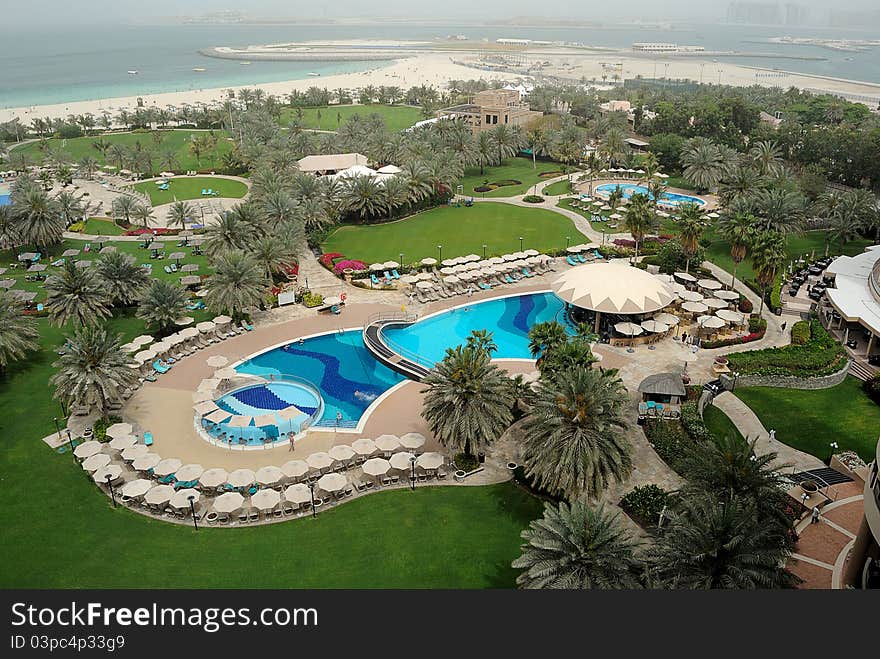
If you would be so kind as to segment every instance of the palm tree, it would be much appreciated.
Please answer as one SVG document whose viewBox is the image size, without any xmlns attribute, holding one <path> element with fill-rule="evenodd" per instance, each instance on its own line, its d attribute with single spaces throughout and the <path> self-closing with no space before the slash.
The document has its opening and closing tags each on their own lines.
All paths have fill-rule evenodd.
<svg viewBox="0 0 880 659">
<path fill-rule="evenodd" d="M 659 585 L 677 589 L 759 589 L 792 587 L 799 580 L 782 566 L 789 553 L 786 545 L 779 540 L 777 529 L 762 525 L 754 505 L 735 496 L 721 502 L 709 496 L 689 496 L 680 498 L 678 509 L 669 512 L 669 525 L 650 554 L 651 574 Z"/>
<path fill-rule="evenodd" d="M 638 576 L 643 569 L 640 562 L 635 556 L 637 545 L 633 538 L 617 525 L 617 514 L 608 514 L 603 507 L 593 508 L 582 498 L 569 505 L 562 501 L 558 505 L 546 504 L 542 518 L 531 522 L 529 527 L 520 534 L 525 541 L 521 548 L 521 555 L 512 562 L 512 567 L 524 570 L 517 577 L 518 587 L 528 589 L 630 589 L 640 587 Z"/>
<path fill-rule="evenodd" d="M 120 195 L 114 199 L 111 205 L 112 212 L 115 218 L 121 220 L 126 224 L 131 224 L 131 217 L 135 210 L 140 204 L 136 198 L 128 195 Z"/>
<path fill-rule="evenodd" d="M 489 355 L 497 351 L 498 347 L 494 339 L 492 332 L 485 330 L 473 330 L 466 340 L 466 345 L 471 348 L 482 351 Z"/>
<path fill-rule="evenodd" d="M 68 405 L 83 404 L 98 411 L 103 417 L 111 403 L 121 402 L 123 391 L 137 383 L 137 372 L 128 366 L 131 362 L 130 356 L 121 349 L 119 336 L 114 337 L 108 334 L 105 328 L 96 325 L 79 328 L 68 340 L 65 352 L 53 365 L 59 371 L 50 379 L 55 388 L 54 397 L 61 400 Z"/>
<path fill-rule="evenodd" d="M 317 197 L 311 197 L 303 200 L 298 207 L 298 216 L 302 221 L 305 232 L 319 232 L 324 231 L 332 227 L 334 223 L 323 200 Z"/>
<path fill-rule="evenodd" d="M 142 204 L 138 204 L 131 210 L 131 218 L 142 225 L 144 228 L 148 228 L 150 224 L 155 220 L 152 207 Z"/>
<path fill-rule="evenodd" d="M 751 199 L 755 214 L 759 221 L 760 226 L 765 230 L 786 234 L 799 232 L 802 228 L 802 222 L 804 218 L 806 209 L 806 200 L 803 195 L 797 192 L 780 188 L 771 188 L 757 191 Z"/>
<path fill-rule="evenodd" d="M 601 151 L 607 161 L 615 166 L 623 162 L 629 152 L 629 149 L 626 143 L 624 134 L 618 128 L 612 127 L 605 132 L 601 142 Z"/>
<path fill-rule="evenodd" d="M 506 158 L 515 156 L 521 147 L 522 139 L 520 132 L 516 129 L 504 124 L 500 124 L 490 131 L 492 140 L 496 150 L 498 162 L 502 162 Z"/>
<path fill-rule="evenodd" d="M 763 231 L 756 234 L 752 248 L 752 263 L 756 278 L 762 289 L 761 301 L 759 315 L 763 312 L 764 301 L 767 287 L 773 283 L 779 271 L 783 268 L 788 257 L 785 238 L 781 234 L 769 231 Z"/>
<path fill-rule="evenodd" d="M 54 200 L 59 214 L 66 227 L 73 223 L 82 217 L 84 213 L 83 201 L 81 197 L 77 197 L 74 193 L 63 190 L 55 196 Z"/>
<path fill-rule="evenodd" d="M 689 272 L 689 265 L 690 261 L 696 254 L 699 248 L 699 242 L 705 227 L 705 222 L 702 210 L 695 204 L 688 203 L 681 206 L 679 210 L 679 219 L 677 223 L 680 232 L 679 237 L 683 251 L 686 257 L 686 265 L 685 272 Z"/>
<path fill-rule="evenodd" d="M 379 215 L 385 211 L 386 205 L 382 186 L 373 176 L 355 176 L 348 180 L 345 191 L 345 202 L 348 209 L 356 214 L 364 222 Z"/>
<path fill-rule="evenodd" d="M 266 290 L 266 282 L 259 264 L 249 255 L 233 249 L 217 258 L 214 264 L 215 271 L 208 282 L 205 300 L 208 308 L 217 312 L 227 312 L 236 319 L 242 318 L 246 309 L 261 305 L 265 302 Z"/>
<path fill-rule="evenodd" d="M 81 158 L 79 162 L 79 168 L 87 180 L 91 180 L 93 177 L 99 166 L 98 160 L 89 155 L 86 155 Z"/>
<path fill-rule="evenodd" d="M 292 242 L 287 236 L 267 235 L 254 241 L 249 252 L 262 269 L 271 284 L 274 273 L 282 272 L 291 265 L 296 263 L 297 250 L 294 246 L 298 243 Z M 302 232 L 299 236 L 301 241 Z"/>
<path fill-rule="evenodd" d="M 752 145 L 749 151 L 749 156 L 753 162 L 759 175 L 764 176 L 777 176 L 783 171 L 784 163 L 781 150 L 777 143 L 773 141 L 759 141 Z"/>
<path fill-rule="evenodd" d="M 590 369 L 578 369 L 564 373 L 557 373 L 552 380 L 542 380 L 535 395 L 531 412 L 523 422 L 524 441 L 522 456 L 526 472 L 538 486 L 571 500 L 581 496 L 598 497 L 612 480 L 621 480 L 628 476 L 632 468 L 631 447 L 623 431 L 626 427 L 623 413 L 627 398 L 622 382 L 614 370 L 602 372 Z"/>
<path fill-rule="evenodd" d="M 384 201 L 388 214 L 388 220 L 392 219 L 393 213 L 395 210 L 409 203 L 410 195 L 409 187 L 406 181 L 395 176 L 384 181 L 384 187 L 383 191 Z"/>
<path fill-rule="evenodd" d="M 725 175 L 725 161 L 721 150 L 710 140 L 703 138 L 693 138 L 686 143 L 681 154 L 681 161 L 684 166 L 683 173 L 686 179 L 690 182 L 699 190 L 704 191 L 714 188 Z"/>
<path fill-rule="evenodd" d="M 49 197 L 43 189 L 35 185 L 26 185 L 19 195 L 13 194 L 14 207 L 18 217 L 18 225 L 23 244 L 33 244 L 39 247 L 50 245 L 59 242 L 66 227 L 57 204 L 54 200 Z"/>
<path fill-rule="evenodd" d="M 270 226 L 276 226 L 294 218 L 296 214 L 296 204 L 290 195 L 283 190 L 278 189 L 270 192 L 263 197 L 260 204 L 262 213 Z"/>
<path fill-rule="evenodd" d="M 154 279 L 142 292 L 138 299 L 137 316 L 146 321 L 148 325 L 158 328 L 159 332 L 163 333 L 174 324 L 175 320 L 186 314 L 188 299 L 188 295 L 182 287 L 166 280 Z"/>
<path fill-rule="evenodd" d="M 589 369 L 598 359 L 592 352 L 589 339 L 582 337 L 573 337 L 566 342 L 545 351 L 537 364 L 542 378 L 549 380 L 561 373 L 569 372 L 579 369 Z"/>
<path fill-rule="evenodd" d="M 557 321 L 548 321 L 534 324 L 528 332 L 529 344 L 529 349 L 532 357 L 538 358 L 540 364 L 540 356 L 564 344 L 568 341 L 568 335 L 564 326 Z"/>
<path fill-rule="evenodd" d="M 229 251 L 249 249 L 252 239 L 252 229 L 250 224 L 241 218 L 240 214 L 228 211 L 217 216 L 217 222 L 209 226 L 205 231 L 206 239 L 204 245 L 205 251 L 209 258 L 214 259 Z"/>
<path fill-rule="evenodd" d="M 196 209 L 186 201 L 176 201 L 171 204 L 168 211 L 166 220 L 169 226 L 178 226 L 182 229 L 186 230 L 186 222 L 192 219 Z"/>
<path fill-rule="evenodd" d="M 501 161 L 496 160 L 497 154 L 496 147 L 491 135 L 488 131 L 483 131 L 478 134 L 475 149 L 475 160 L 480 168 L 480 175 L 483 176 L 485 166 L 491 166 Z"/>
<path fill-rule="evenodd" d="M 746 257 L 749 247 L 753 243 L 756 226 L 756 220 L 752 215 L 740 212 L 729 214 L 723 214 L 718 225 L 720 235 L 729 242 L 731 257 L 734 263 L 733 274 L 731 285 L 731 289 L 735 288 L 736 278 L 736 272 L 739 265 Z"/>
<path fill-rule="evenodd" d="M 95 272 L 87 268 L 77 268 L 73 259 L 68 259 L 62 266 L 59 273 L 48 278 L 45 285 L 47 296 L 46 305 L 49 311 L 49 317 L 54 324 L 63 325 L 70 321 L 77 325 L 95 324 L 98 320 L 111 316 L 109 306 L 111 301 L 105 289 L 104 283 Z"/>
<path fill-rule="evenodd" d="M 8 204 L 0 207 L 0 249 L 15 249 L 22 241 L 19 219 L 16 214 L 12 205 Z"/>
<path fill-rule="evenodd" d="M 639 247 L 642 241 L 649 231 L 654 227 L 655 217 L 651 203 L 647 195 L 637 193 L 631 195 L 629 204 L 626 209 L 624 215 L 624 227 L 632 236 L 635 242 L 635 258 L 638 259 Z"/>
<path fill-rule="evenodd" d="M 149 285 L 151 278 L 145 269 L 141 267 L 133 257 L 123 252 L 111 252 L 101 257 L 97 262 L 96 272 L 103 283 L 106 294 L 114 304 L 127 305 L 134 303 L 140 296 L 145 288 Z"/>
<path fill-rule="evenodd" d="M 447 349 L 445 357 L 423 381 L 427 388 L 421 391 L 425 396 L 422 415 L 429 423 L 433 434 L 447 448 L 470 455 L 480 454 L 508 428 L 513 419 L 512 408 L 515 401 L 509 381 L 504 372 L 490 362 L 490 355 L 483 350 L 468 346 L 458 346 L 453 349 Z"/>
<path fill-rule="evenodd" d="M 23 315 L 24 305 L 5 290 L 0 290 L 0 371 L 5 371 L 10 363 L 21 359 L 29 352 L 39 349 L 39 334 L 36 321 L 32 318 Z"/>
<path fill-rule="evenodd" d="M 750 196 L 757 190 L 763 188 L 767 183 L 765 178 L 759 175 L 751 165 L 741 164 L 732 170 L 729 176 L 725 177 L 719 185 L 719 196 L 723 206 L 728 207 L 739 200 Z"/>
</svg>

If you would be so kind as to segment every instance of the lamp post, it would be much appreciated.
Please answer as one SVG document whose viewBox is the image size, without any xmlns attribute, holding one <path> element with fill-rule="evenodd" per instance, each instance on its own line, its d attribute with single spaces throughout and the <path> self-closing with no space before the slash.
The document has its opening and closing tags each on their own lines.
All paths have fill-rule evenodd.
<svg viewBox="0 0 880 659">
<path fill-rule="evenodd" d="M 311 501 L 312 513 L 313 518 L 316 517 L 316 511 L 314 495 L 314 488 L 315 486 L 313 482 L 308 483 L 310 494 Z"/>
<path fill-rule="evenodd" d="M 58 419 L 57 417 L 53 417 L 53 419 L 56 429 L 56 433 L 57 431 L 59 441 L 63 440 L 62 439 L 62 436 L 59 424 Z"/>
<path fill-rule="evenodd" d="M 187 496 L 190 506 L 192 519 L 193 521 L 194 528 L 197 532 L 199 530 L 196 516 L 194 507 L 195 495 L 191 494 Z"/>
<path fill-rule="evenodd" d="M 437 246 L 438 250 L 438 261 L 442 262 L 442 244 L 438 244 Z"/>
<path fill-rule="evenodd" d="M 570 236 L 566 236 L 566 250 L 570 245 Z"/>
<path fill-rule="evenodd" d="M 521 235 L 519 238 L 520 248 L 519 252 L 523 250 L 523 238 Z"/>
<path fill-rule="evenodd" d="M 73 456 L 75 461 L 76 461 L 76 456 L 73 454 L 74 448 L 72 441 L 72 438 L 71 433 L 69 429 L 66 430 L 68 442 L 70 450 Z"/>
<path fill-rule="evenodd" d="M 416 477 L 415 470 L 416 458 L 414 455 L 410 457 L 411 469 L 411 487 L 414 491 L 415 487 Z"/>
<path fill-rule="evenodd" d="M 487 246 L 488 245 L 484 244 L 482 246 L 483 253 L 482 251 L 483 259 L 487 258 L 486 257 L 486 254 Z"/>
<path fill-rule="evenodd" d="M 112 480 L 110 474 L 107 474 L 106 479 L 107 484 L 110 491 L 111 498 L 114 508 L 116 507 L 115 493 L 112 484 Z"/>
</svg>

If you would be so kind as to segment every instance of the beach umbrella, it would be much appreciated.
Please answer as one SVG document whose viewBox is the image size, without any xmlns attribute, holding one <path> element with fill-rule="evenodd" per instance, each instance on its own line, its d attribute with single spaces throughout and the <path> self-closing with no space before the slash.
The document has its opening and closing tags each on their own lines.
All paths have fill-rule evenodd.
<svg viewBox="0 0 880 659">
<path fill-rule="evenodd" d="M 199 265 L 195 263 L 184 264 L 184 265 L 180 267 L 180 271 L 186 273 L 191 273 L 199 271 Z"/>
<path fill-rule="evenodd" d="M 715 298 L 707 298 L 702 301 L 711 309 L 722 309 L 727 308 L 729 303 L 727 301 Z"/>
<path fill-rule="evenodd" d="M 163 505 L 169 502 L 171 498 L 176 493 L 172 485 L 156 485 L 146 492 L 144 499 L 145 503 L 152 505 Z"/>
<path fill-rule="evenodd" d="M 692 313 L 703 313 L 707 311 L 708 307 L 704 303 L 697 301 L 690 301 L 682 304 L 681 307 L 683 310 Z"/>
<path fill-rule="evenodd" d="M 214 373 L 214 378 L 221 380 L 229 380 L 234 378 L 238 376 L 239 374 L 234 368 L 228 367 L 227 367 L 216 370 Z"/>
<path fill-rule="evenodd" d="M 232 318 L 226 315 L 219 315 L 212 319 L 216 326 L 220 327 L 231 323 Z"/>
<path fill-rule="evenodd" d="M 235 488 L 241 488 L 251 486 L 255 481 L 255 474 L 252 470 L 245 468 L 241 468 L 229 473 L 227 481 L 229 485 Z"/>
<path fill-rule="evenodd" d="M 633 323 L 627 322 L 622 322 L 614 325 L 615 331 L 626 336 L 637 336 L 643 333 L 644 331 L 642 327 Z"/>
<path fill-rule="evenodd" d="M 411 449 L 419 449 L 425 444 L 426 440 L 425 436 L 420 433 L 414 432 L 409 432 L 400 436 L 400 443 L 404 448 Z"/>
<path fill-rule="evenodd" d="M 158 342 L 153 344 L 150 348 L 157 356 L 163 354 L 172 348 L 171 344 L 165 340 Z"/>
<path fill-rule="evenodd" d="M 109 455 L 102 453 L 97 453 L 85 459 L 81 465 L 82 469 L 89 472 L 94 472 L 110 464 L 111 459 Z"/>
<path fill-rule="evenodd" d="M 152 488 L 154 484 L 151 480 L 141 478 L 125 483 L 120 489 L 120 495 L 131 498 L 138 498 L 142 497 Z"/>
<path fill-rule="evenodd" d="M 359 455 L 370 455 L 378 450 L 375 443 L 372 439 L 366 438 L 362 438 L 354 441 L 351 445 L 353 450 Z"/>
<path fill-rule="evenodd" d="M 567 252 L 573 254 L 579 253 L 584 250 L 578 245 L 574 245 L 567 248 L 566 249 Z"/>
<path fill-rule="evenodd" d="M 216 327 L 215 323 L 211 321 L 202 321 L 196 325 L 196 329 L 201 333 L 206 334 L 215 331 Z"/>
<path fill-rule="evenodd" d="M 423 290 L 427 290 L 431 289 L 435 286 L 432 282 L 426 281 L 419 281 L 416 285 L 419 289 Z"/>
<path fill-rule="evenodd" d="M 669 288 L 677 295 L 680 297 L 682 293 L 688 290 L 684 285 L 680 283 L 675 282 L 670 284 L 669 283 Z"/>
<path fill-rule="evenodd" d="M 47 269 L 47 266 L 43 264 L 34 264 L 27 269 L 27 272 L 39 272 L 43 271 Z"/>
<path fill-rule="evenodd" d="M 147 454 L 134 460 L 132 463 L 133 468 L 139 471 L 147 471 L 154 468 L 161 461 L 161 457 L 155 453 L 147 453 Z"/>
<path fill-rule="evenodd" d="M 433 258 L 429 257 L 428 257 L 421 260 L 421 264 L 425 266 L 434 266 L 437 264 L 437 260 Z"/>
<path fill-rule="evenodd" d="M 421 281 L 433 281 L 435 276 L 431 273 L 427 272 L 423 272 L 416 275 L 416 277 Z"/>
<path fill-rule="evenodd" d="M 251 505 L 259 510 L 264 511 L 271 510 L 280 504 L 281 498 L 281 494 L 273 489 L 262 489 L 251 496 Z"/>
<path fill-rule="evenodd" d="M 284 490 L 284 497 L 286 501 L 297 504 L 310 503 L 311 501 L 311 493 L 309 488 L 304 484 L 300 483 L 291 485 Z"/>
<path fill-rule="evenodd" d="M 390 434 L 383 434 L 375 439 L 375 443 L 378 449 L 384 452 L 390 452 L 395 451 L 401 447 L 400 440 L 396 435 Z"/>
<path fill-rule="evenodd" d="M 328 454 L 335 460 L 344 462 L 354 457 L 355 453 L 351 447 L 347 445 L 337 445 L 332 447 L 328 450 Z"/>
<path fill-rule="evenodd" d="M 121 451 L 136 445 L 137 439 L 134 435 L 124 435 L 113 439 L 109 443 L 109 445 L 112 449 Z"/>
<path fill-rule="evenodd" d="M 454 266 L 448 266 L 442 268 L 439 270 L 440 274 L 447 275 L 452 275 L 459 271 Z M 417 277 L 416 280 L 420 280 L 422 278 Z"/>
<path fill-rule="evenodd" d="M 722 288 L 722 284 L 716 280 L 712 279 L 700 279 L 696 282 L 698 286 L 706 290 L 718 290 Z"/>
<path fill-rule="evenodd" d="M 108 481 L 112 482 L 120 478 L 122 474 L 122 466 L 115 464 L 110 464 L 100 468 L 92 474 L 92 477 L 95 482 L 100 484 Z"/>
<path fill-rule="evenodd" d="M 410 460 L 415 456 L 409 452 L 397 452 L 390 457 L 389 462 L 392 468 L 401 471 L 407 470 L 411 468 Z"/>
<path fill-rule="evenodd" d="M 376 477 L 384 475 L 390 470 L 391 466 L 390 462 L 383 458 L 371 458 L 362 464 L 362 470 L 364 474 Z"/>
<path fill-rule="evenodd" d="M 282 470 L 276 466 L 265 466 L 258 469 L 255 473 L 255 479 L 258 484 L 268 486 L 278 483 L 284 476 Z"/>
<path fill-rule="evenodd" d="M 17 282 L 15 279 L 2 279 L 0 282 L 0 288 L 9 289 L 15 286 Z"/>
<path fill-rule="evenodd" d="M 80 253 L 80 249 L 67 249 L 63 251 L 61 255 L 63 258 L 67 258 L 76 256 Z"/>
<path fill-rule="evenodd" d="M 220 382 L 217 378 L 206 378 L 201 381 L 198 387 L 198 391 L 203 392 L 213 391 L 215 389 L 219 386 Z"/>
<path fill-rule="evenodd" d="M 325 469 L 331 466 L 333 459 L 327 452 L 315 452 L 308 456 L 306 459 L 307 464 L 313 469 Z"/>
<path fill-rule="evenodd" d="M 731 290 L 718 290 L 712 294 L 717 298 L 725 300 L 730 301 L 738 300 L 740 296 L 738 292 Z"/>
<path fill-rule="evenodd" d="M 461 281 L 459 277 L 454 275 L 449 275 L 451 276 L 444 277 L 443 282 L 449 284 L 456 284 L 461 282 L 459 281 Z"/>
<path fill-rule="evenodd" d="M 131 343 L 139 346 L 143 346 L 151 343 L 154 341 L 154 337 L 149 335 L 141 335 L 134 338 Z"/>
<path fill-rule="evenodd" d="M 178 490 L 171 498 L 169 502 L 170 506 L 176 509 L 189 509 L 191 504 L 188 498 L 193 497 L 192 503 L 194 504 L 198 502 L 200 498 L 200 494 L 196 489 L 190 488 L 183 488 L 185 489 Z"/>
<path fill-rule="evenodd" d="M 383 269 L 394 269 L 400 267 L 399 263 L 395 261 L 388 261 L 381 264 L 383 265 Z"/>
<path fill-rule="evenodd" d="M 151 241 L 148 246 L 147 249 L 153 250 L 157 250 L 164 249 L 165 245 L 163 242 L 157 241 Z"/>
<path fill-rule="evenodd" d="M 663 323 L 655 320 L 649 320 L 641 322 L 640 325 L 645 331 L 652 333 L 661 333 L 665 332 L 669 329 L 669 325 Z"/>
<path fill-rule="evenodd" d="M 182 466 L 182 460 L 175 458 L 165 458 L 154 467 L 154 475 L 161 477 L 173 474 Z"/>
<path fill-rule="evenodd" d="M 370 271 L 375 272 L 380 272 L 385 269 L 383 264 L 381 263 L 374 263 L 369 266 Z"/>
<path fill-rule="evenodd" d="M 117 247 L 113 246 L 104 246 L 106 247 L 102 247 L 99 251 L 99 254 L 104 255 L 111 253 L 113 253 L 117 251 Z"/>
<path fill-rule="evenodd" d="M 178 251 L 172 253 L 167 257 L 171 260 L 175 260 L 177 265 L 179 266 L 179 260 L 186 257 L 186 253 Z"/>
<path fill-rule="evenodd" d="M 420 280 L 414 275 L 403 275 L 401 278 L 401 282 L 405 284 L 412 284 Z"/>
<path fill-rule="evenodd" d="M 424 469 L 438 469 L 443 465 L 445 460 L 442 454 L 435 452 L 428 452 L 421 455 L 417 458 L 416 465 Z"/>
<path fill-rule="evenodd" d="M 319 478 L 317 482 L 318 487 L 327 492 L 336 492 L 344 489 L 347 484 L 347 480 L 344 475 L 337 473 L 328 473 Z"/>
<path fill-rule="evenodd" d="M 302 460 L 291 460 L 282 465 L 281 470 L 284 476 L 290 478 L 299 478 L 305 475 L 309 470 L 308 464 Z"/>
<path fill-rule="evenodd" d="M 179 332 L 169 336 L 165 338 L 165 342 L 172 346 L 176 346 L 185 341 L 186 337 L 182 336 Z"/>
<path fill-rule="evenodd" d="M 106 435 L 112 438 L 115 438 L 131 434 L 133 430 L 132 425 L 128 423 L 114 423 L 106 428 Z"/>
<path fill-rule="evenodd" d="M 696 282 L 697 278 L 690 274 L 685 272 L 675 272 L 674 275 L 675 278 L 685 282 Z"/>
<path fill-rule="evenodd" d="M 745 323 L 745 315 L 739 312 L 727 309 L 723 309 L 716 311 L 715 315 L 723 320 L 732 324 L 739 325 Z"/>
<path fill-rule="evenodd" d="M 153 359 L 157 354 L 152 350 L 143 350 L 136 353 L 133 358 L 135 362 L 139 364 L 143 364 Z"/>
<path fill-rule="evenodd" d="M 179 335 L 187 339 L 196 337 L 199 333 L 198 329 L 194 327 L 187 327 L 179 332 Z"/>
<path fill-rule="evenodd" d="M 680 320 L 677 316 L 667 313 L 658 313 L 654 318 L 655 321 L 665 324 L 669 326 L 674 326 L 679 324 Z"/>
<path fill-rule="evenodd" d="M 244 502 L 244 498 L 239 492 L 227 492 L 217 497 L 214 501 L 213 507 L 216 512 L 225 513 L 227 514 L 235 512 L 241 508 Z"/>
<path fill-rule="evenodd" d="M 203 472 L 199 477 L 199 482 L 202 486 L 210 488 L 216 488 L 226 483 L 228 478 L 228 473 L 225 469 L 219 468 L 212 468 Z"/>
<path fill-rule="evenodd" d="M 201 464 L 193 463 L 184 465 L 175 471 L 175 477 L 177 481 L 187 482 L 197 480 L 204 471 L 204 469 Z"/>
<path fill-rule="evenodd" d="M 180 283 L 184 286 L 190 286 L 199 284 L 201 281 L 201 277 L 194 275 L 188 275 L 180 278 Z"/>
<path fill-rule="evenodd" d="M 194 318 L 190 316 L 184 316 L 179 318 L 174 321 L 176 325 L 182 327 L 190 325 L 194 322 Z"/>
<path fill-rule="evenodd" d="M 94 440 L 87 441 L 75 447 L 74 454 L 77 458 L 84 459 L 101 452 L 102 448 L 102 444 Z"/>
<path fill-rule="evenodd" d="M 537 256 L 541 253 L 534 249 L 528 249 L 523 252 L 526 256 Z"/>
<path fill-rule="evenodd" d="M 719 329 L 725 326 L 726 322 L 718 316 L 702 316 L 698 318 L 698 326 L 702 329 Z"/>
<path fill-rule="evenodd" d="M 122 450 L 121 456 L 126 462 L 131 462 L 148 454 L 150 448 L 142 444 L 136 444 Z"/>
<path fill-rule="evenodd" d="M 685 290 L 677 294 L 680 298 L 686 301 L 693 302 L 699 302 L 703 300 L 704 296 L 698 292 L 694 291 Z"/>
</svg>

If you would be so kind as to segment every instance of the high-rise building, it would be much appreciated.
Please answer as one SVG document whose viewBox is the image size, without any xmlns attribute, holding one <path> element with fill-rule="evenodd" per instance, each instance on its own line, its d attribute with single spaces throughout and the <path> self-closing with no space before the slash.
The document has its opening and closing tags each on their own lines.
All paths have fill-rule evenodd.
<svg viewBox="0 0 880 659">
<path fill-rule="evenodd" d="M 727 17 L 728 22 L 739 23 L 777 25 L 782 23 L 782 13 L 780 5 L 776 3 L 754 2 L 747 2 L 738 1 L 732 2 L 728 5 Z"/>
</svg>

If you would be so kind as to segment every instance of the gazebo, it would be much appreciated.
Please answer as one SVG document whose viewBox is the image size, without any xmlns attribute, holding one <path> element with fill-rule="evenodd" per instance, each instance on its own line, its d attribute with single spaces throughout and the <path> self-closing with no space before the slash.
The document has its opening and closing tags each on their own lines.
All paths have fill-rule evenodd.
<svg viewBox="0 0 880 659">
<path fill-rule="evenodd" d="M 637 316 L 662 310 L 675 300 L 675 295 L 668 284 L 643 270 L 626 264 L 605 262 L 588 264 L 569 269 L 552 283 L 552 289 L 557 296 L 574 307 L 594 313 L 594 331 L 599 332 L 601 314 L 611 314 L 615 316 Z"/>
<path fill-rule="evenodd" d="M 651 401 L 666 404 L 679 405 L 681 400 L 686 397 L 686 390 L 680 373 L 668 372 L 661 372 L 647 377 L 639 384 L 638 388 L 643 402 Z"/>
</svg>

